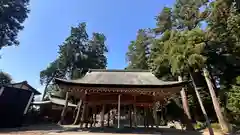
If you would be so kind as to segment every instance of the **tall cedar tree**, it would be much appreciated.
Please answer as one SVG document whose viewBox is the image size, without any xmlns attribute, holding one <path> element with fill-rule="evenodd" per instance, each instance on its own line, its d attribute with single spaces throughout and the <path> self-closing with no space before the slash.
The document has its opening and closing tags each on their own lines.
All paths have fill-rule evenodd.
<svg viewBox="0 0 240 135">
<path fill-rule="evenodd" d="M 107 64 L 107 59 L 105 55 L 108 51 L 108 50 L 105 43 L 106 39 L 106 38 L 103 34 L 99 33 L 93 33 L 92 39 L 90 41 L 88 35 L 86 31 L 86 23 L 81 23 L 76 27 L 72 27 L 71 30 L 70 36 L 66 38 L 65 42 L 61 45 L 59 47 L 59 55 L 57 59 L 53 62 L 44 70 L 40 72 L 40 81 L 46 86 L 45 88 L 46 90 L 48 86 L 55 77 L 63 78 L 68 79 L 76 79 L 82 77 L 87 69 L 91 68 L 98 69 L 105 69 Z"/>
<path fill-rule="evenodd" d="M 151 38 L 148 34 L 146 30 L 140 29 L 137 34 L 137 36 L 136 41 L 131 41 L 130 46 L 129 44 L 127 55 L 126 53 L 127 59 L 127 60 L 129 64 L 127 68 L 128 69 L 141 69 L 145 70 L 148 69 L 148 64 L 149 50 L 149 42 L 151 39 Z"/>
</svg>

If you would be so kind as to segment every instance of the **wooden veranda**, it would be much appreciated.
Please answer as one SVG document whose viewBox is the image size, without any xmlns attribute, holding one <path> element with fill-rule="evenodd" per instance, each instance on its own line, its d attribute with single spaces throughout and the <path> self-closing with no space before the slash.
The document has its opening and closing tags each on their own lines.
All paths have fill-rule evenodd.
<svg viewBox="0 0 240 135">
<path fill-rule="evenodd" d="M 90 124 L 90 127 L 95 126 L 97 122 L 96 116 L 99 112 L 101 117 L 100 121 L 101 127 L 104 127 L 104 114 L 108 114 L 107 122 L 106 126 L 110 126 L 109 122 L 110 120 L 110 115 L 117 116 L 117 127 L 120 128 L 120 110 L 122 105 L 127 110 L 129 115 L 129 127 L 137 127 L 137 119 L 136 112 L 139 107 L 143 108 L 144 112 L 144 116 L 147 115 L 146 110 L 151 110 L 155 126 L 158 127 L 159 122 L 158 122 L 156 110 L 157 105 L 166 103 L 166 98 L 170 97 L 174 94 L 179 93 L 184 85 L 189 82 L 182 82 L 174 81 L 170 82 L 162 81 L 156 78 L 151 72 L 147 71 L 137 71 L 115 70 L 89 70 L 86 75 L 82 78 L 77 80 L 66 80 L 55 78 L 56 83 L 60 89 L 66 91 L 66 101 L 64 109 L 63 109 L 60 122 L 64 122 L 65 111 L 68 105 L 68 101 L 69 97 L 73 97 L 79 100 L 77 108 L 78 108 L 76 116 L 75 123 L 80 120 L 80 127 L 83 127 L 83 123 L 87 128 Z M 114 108 L 117 108 L 117 113 L 110 111 Z M 149 126 L 148 122 L 144 122 L 144 126 L 147 127 Z M 149 121 L 145 118 L 149 118 L 148 117 L 144 117 L 144 121 Z"/>
</svg>

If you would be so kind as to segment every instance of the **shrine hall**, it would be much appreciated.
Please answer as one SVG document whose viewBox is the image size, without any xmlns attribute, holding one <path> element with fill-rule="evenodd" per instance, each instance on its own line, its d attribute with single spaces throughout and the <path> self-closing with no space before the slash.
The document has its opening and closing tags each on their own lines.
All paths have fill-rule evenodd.
<svg viewBox="0 0 240 135">
<path fill-rule="evenodd" d="M 137 108 L 141 108 L 145 111 L 150 109 L 152 113 L 154 124 L 157 128 L 159 121 L 156 119 L 157 115 L 156 111 L 160 104 L 164 104 L 167 100 L 166 99 L 176 94 L 180 93 L 181 89 L 189 82 L 181 81 L 183 82 L 175 81 L 164 81 L 160 80 L 156 77 L 152 73 L 148 71 L 136 70 L 119 70 L 97 69 L 90 69 L 82 78 L 74 80 L 67 80 L 55 78 L 55 82 L 59 88 L 61 90 L 66 92 L 66 96 L 65 105 L 62 111 L 61 118 L 60 122 L 62 123 L 64 119 L 69 102 L 69 98 L 72 97 L 75 99 L 78 99 L 77 109 L 74 123 L 79 122 L 81 129 L 85 124 L 85 128 L 95 126 L 98 122 L 100 125 L 100 127 L 111 126 L 109 122 L 111 118 L 110 119 L 110 115 L 114 115 L 113 119 L 116 119 L 116 127 L 120 128 L 121 122 L 120 120 L 122 108 L 123 108 L 128 112 L 129 116 L 129 127 L 138 127 L 136 112 L 137 113 Z M 96 115 L 100 114 L 100 120 L 97 120 Z M 104 119 L 105 114 L 107 114 L 108 118 Z M 115 112 L 111 111 L 115 108 Z M 146 123 L 144 126 L 148 126 Z M 104 122 L 107 121 L 107 124 Z"/>
</svg>

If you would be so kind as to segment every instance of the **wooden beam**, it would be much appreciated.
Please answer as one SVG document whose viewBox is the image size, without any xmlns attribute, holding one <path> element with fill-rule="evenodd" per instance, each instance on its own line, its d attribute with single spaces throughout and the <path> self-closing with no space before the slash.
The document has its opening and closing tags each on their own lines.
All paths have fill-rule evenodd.
<svg viewBox="0 0 240 135">
<path fill-rule="evenodd" d="M 65 117 L 68 106 L 68 100 L 69 92 L 66 92 L 65 103 L 64 107 L 61 114 L 60 124 L 63 124 L 64 118 Z"/>
<path fill-rule="evenodd" d="M 82 106 L 82 101 L 81 98 L 78 104 L 77 109 L 78 109 L 77 112 L 73 125 L 76 125 L 79 119 L 80 114 Z"/>
<path fill-rule="evenodd" d="M 29 100 L 26 106 L 23 114 L 25 115 L 27 112 L 31 103 L 34 96 L 34 93 L 32 91 L 30 98 L 29 96 Z"/>
<path fill-rule="evenodd" d="M 183 85 L 187 83 L 183 83 L 181 84 L 177 84 L 165 86 L 150 86 L 146 88 L 141 88 L 133 86 L 131 87 L 133 88 L 123 88 L 118 86 L 114 87 L 93 87 L 75 86 L 69 85 L 59 84 L 59 87 L 66 89 L 70 91 L 78 92 L 82 92 L 87 91 L 91 93 L 93 92 L 106 93 L 110 92 L 112 93 L 116 93 L 123 94 L 121 93 L 136 94 L 146 94 L 151 95 L 153 91 L 154 92 L 159 92 L 163 94 L 164 93 L 179 93 L 182 86 Z"/>
</svg>

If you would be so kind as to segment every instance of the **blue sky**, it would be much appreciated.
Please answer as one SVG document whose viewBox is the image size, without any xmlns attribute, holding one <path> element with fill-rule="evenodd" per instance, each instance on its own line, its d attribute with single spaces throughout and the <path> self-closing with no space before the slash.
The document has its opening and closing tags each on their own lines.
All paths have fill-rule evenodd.
<svg viewBox="0 0 240 135">
<path fill-rule="evenodd" d="M 126 65 L 125 55 L 130 41 L 135 39 L 137 30 L 141 28 L 153 28 L 155 25 L 154 17 L 159 13 L 164 6 L 172 6 L 175 0 L 30 0 L 30 7 L 31 11 L 28 18 L 24 23 L 25 29 L 19 33 L 19 37 L 20 45 L 18 46 L 4 48 L 0 52 L 1 57 L 0 62 L 0 70 L 7 72 L 11 75 L 15 82 L 26 80 L 41 92 L 43 87 L 39 84 L 39 75 L 40 71 L 46 68 L 50 62 L 56 59 L 57 55 L 58 47 L 65 39 L 69 35 L 71 26 L 75 26 L 81 22 L 86 22 L 89 35 L 93 32 L 103 32 L 107 38 L 107 44 L 110 52 L 107 54 L 108 60 L 108 69 L 123 69 Z"/>
</svg>

